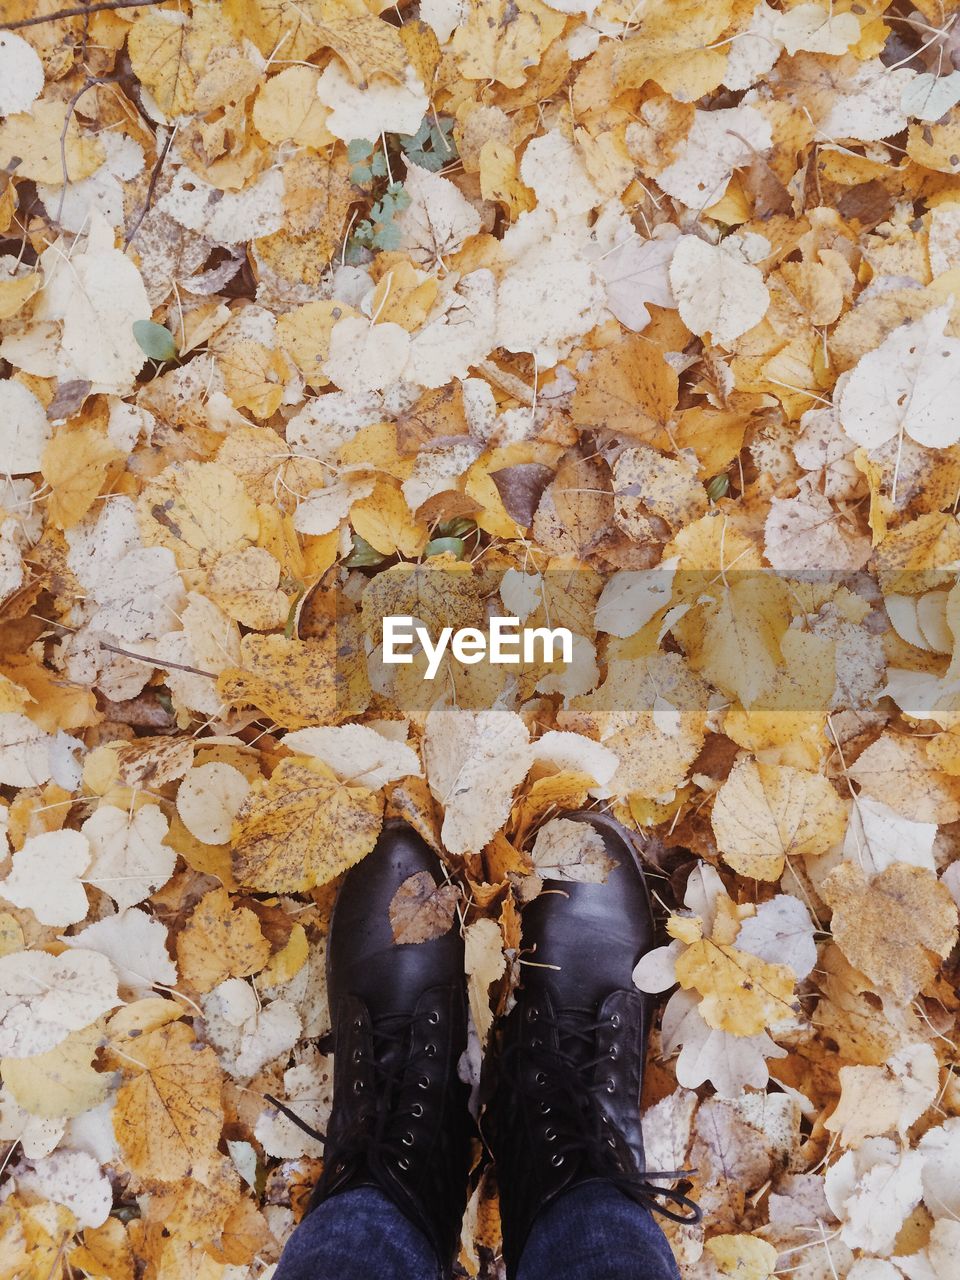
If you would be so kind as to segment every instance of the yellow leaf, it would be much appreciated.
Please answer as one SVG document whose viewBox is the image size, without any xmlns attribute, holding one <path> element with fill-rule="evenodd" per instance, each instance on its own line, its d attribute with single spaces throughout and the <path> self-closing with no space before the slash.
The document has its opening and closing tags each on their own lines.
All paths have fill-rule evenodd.
<svg viewBox="0 0 960 1280">
<path fill-rule="evenodd" d="M 0 320 L 6 320 L 15 315 L 38 289 L 41 283 L 41 276 L 37 273 L 31 273 L 24 276 L 0 282 Z"/>
<path fill-rule="evenodd" d="M 672 915 L 668 918 L 666 925 L 667 932 L 670 937 L 689 945 L 701 940 L 703 936 L 703 923 L 700 917 L 687 917 Z"/>
<path fill-rule="evenodd" d="M 228 978 L 246 977 L 259 972 L 270 958 L 271 950 L 269 943 L 262 933 L 257 916 L 245 906 L 234 907 L 226 889 L 221 887 L 205 894 L 193 909 L 186 925 L 177 938 L 177 957 L 181 973 L 197 991 L 207 992 Z"/>
<path fill-rule="evenodd" d="M 225 340 L 210 345 L 218 357 L 218 366 L 231 400 L 237 408 L 248 408 L 257 418 L 269 419 L 280 406 L 291 371 L 281 351 L 273 349 L 251 339 L 242 338 L 235 340 Z"/>
<path fill-rule="evenodd" d="M 378 323 L 394 322 L 411 332 L 424 324 L 436 299 L 439 286 L 436 279 L 421 271 L 407 261 L 402 260 L 392 264 L 380 279 L 371 301 L 371 313 Z"/>
<path fill-rule="evenodd" d="M 286 945 L 273 955 L 270 960 L 260 973 L 258 982 L 261 987 L 269 987 L 287 983 L 296 975 L 307 961 L 309 953 L 309 941 L 302 925 L 295 924 Z"/>
<path fill-rule="evenodd" d="M 450 45 L 460 73 L 467 80 L 495 81 L 509 88 L 519 88 L 524 82 L 527 70 L 536 67 L 543 52 L 562 31 L 563 17 L 534 0 L 519 0 L 518 4 L 502 0 L 478 0 L 468 8 L 466 20 L 457 26 Z"/>
<path fill-rule="evenodd" d="M 321 370 L 329 354 L 330 336 L 334 325 L 345 316 L 356 316 L 360 314 L 347 305 L 333 301 L 314 301 L 287 312 L 277 320 L 277 339 L 311 386 L 324 387 L 330 382 Z"/>
<path fill-rule="evenodd" d="M 90 509 L 103 488 L 111 465 L 123 457 L 104 435 L 92 427 L 82 427 L 71 431 L 59 430 L 44 448 L 41 464 L 41 472 L 52 490 L 48 505 L 49 520 L 58 528 L 69 529 L 78 523 Z"/>
<path fill-rule="evenodd" d="M 730 697 L 738 698 L 747 709 L 763 697 L 765 691 L 774 685 L 782 658 L 780 642 L 791 621 L 789 589 L 783 579 L 742 571 L 736 570 L 710 590 L 711 600 L 706 600 L 682 619 L 676 633 L 682 636 L 691 666 Z M 692 575 L 704 583 L 704 575 Z"/>
<path fill-rule="evenodd" d="M 289 140 L 303 146 L 320 149 L 333 143 L 335 139 L 325 126 L 329 110 L 317 99 L 317 84 L 320 72 L 313 66 L 290 66 L 268 79 L 259 91 L 253 109 L 253 123 L 266 142 L 277 144 Z"/>
<path fill-rule="evenodd" d="M 652 441 L 658 435 L 676 407 L 678 395 L 678 374 L 666 362 L 660 351 L 641 335 L 631 334 L 624 337 L 616 344 L 601 351 L 592 363 L 589 376 L 580 380 L 573 400 L 573 420 L 577 422 Z"/>
<path fill-rule="evenodd" d="M 289 610 L 289 599 L 279 588 L 280 566 L 269 552 L 258 546 L 224 554 L 210 570 L 207 582 L 207 593 L 223 611 L 247 627 L 258 630 L 270 630 L 284 626 Z"/>
<path fill-rule="evenodd" d="M 213 1049 L 198 1045 L 190 1028 L 180 1021 L 148 1033 L 136 1041 L 135 1052 L 123 1064 L 132 1077 L 118 1090 L 113 1118 L 115 1135 L 127 1167 L 139 1177 L 170 1182 L 190 1178 L 204 1184 L 211 1180 L 220 1157 L 217 1150 L 224 1118 L 221 1096 L 221 1072 Z"/>
<path fill-rule="evenodd" d="M 220 464 L 189 461 L 170 465 L 143 489 L 138 505 L 143 540 L 148 545 L 162 545 L 171 549 L 191 589 L 202 584 L 210 567 L 225 553 L 242 549 L 256 540 L 259 529 L 256 507 L 233 472 Z"/>
<path fill-rule="evenodd" d="M 110 1075 L 93 1069 L 92 1061 L 103 1038 L 103 1025 L 102 1020 L 80 1030 L 74 1031 L 51 1051 L 27 1058 L 5 1058 L 0 1064 L 4 1088 L 9 1091 L 20 1107 L 33 1115 L 50 1118 L 77 1116 L 97 1106 L 108 1097 L 111 1086 Z"/>
<path fill-rule="evenodd" d="M 400 489 L 385 481 L 379 479 L 371 495 L 354 503 L 349 514 L 354 530 L 381 554 L 391 556 L 399 552 L 406 557 L 414 557 L 421 552 L 429 535 L 427 526 L 415 520 Z"/>
<path fill-rule="evenodd" d="M 83 1244 L 72 1248 L 68 1255 L 70 1266 L 97 1280 L 135 1280 L 135 1263 L 133 1249 L 127 1234 L 127 1228 L 119 1219 L 111 1216 L 100 1227 L 84 1229 Z"/>
<path fill-rule="evenodd" d="M 223 11 L 238 37 L 251 39 L 266 59 L 273 56 L 290 63 L 305 62 L 324 45 L 320 24 L 329 7 L 324 0 L 224 0 Z"/>
<path fill-rule="evenodd" d="M 327 883 L 360 860 L 373 848 L 380 830 L 382 805 L 378 796 L 366 788 L 349 786 L 339 781 L 334 772 L 317 760 L 295 757 L 281 761 L 270 779 L 254 785 L 236 818 L 232 838 L 235 874 L 239 882 L 264 892 L 301 892 Z"/>
<path fill-rule="evenodd" d="M 339 722 L 364 710 L 370 698 L 370 690 L 359 632 L 350 617 L 336 620 L 322 639 L 287 639 L 282 635 L 245 635 L 241 641 L 242 667 L 225 669 L 218 678 L 218 694 L 231 705 L 249 704 L 262 711 L 287 728 Z"/>
<path fill-rule="evenodd" d="M 728 945 L 720 945 L 708 939 L 692 943 L 676 961 L 676 978 L 683 989 L 698 991 L 702 998 L 698 1011 L 709 1026 L 739 1036 L 757 1035 L 767 1027 L 795 1015 L 796 1007 L 793 1002 L 795 975 L 788 966 L 773 964 Z"/>
<path fill-rule="evenodd" d="M 366 88 L 371 75 L 379 73 L 399 82 L 403 82 L 408 61 L 406 49 L 397 28 L 369 13 L 354 16 L 347 15 L 326 17 L 319 29 L 323 44 L 332 49 L 346 64 L 359 88 Z"/>
<path fill-rule="evenodd" d="M 629 38 L 621 45 L 614 71 L 620 88 L 639 87 L 651 79 L 679 102 L 692 102 L 713 91 L 722 83 L 731 45 L 720 40 L 731 21 L 735 0 L 715 0 L 706 6 L 699 0 L 649 0 L 642 10 Z"/>
<path fill-rule="evenodd" d="M 220 6 L 212 3 L 196 3 L 191 14 L 149 8 L 136 15 L 128 39 L 128 48 L 133 69 L 139 80 L 148 87 L 163 113 L 175 115 L 186 114 L 195 109 L 195 95 L 198 85 L 208 68 L 210 57 L 214 49 L 232 43 L 229 31 L 220 14 Z"/>
<path fill-rule="evenodd" d="M 717 794 L 711 818 L 718 848 L 725 860 L 738 874 L 765 881 L 779 880 L 788 857 L 822 855 L 842 840 L 847 821 L 846 807 L 827 778 L 790 767 L 739 760 Z"/>
<path fill-rule="evenodd" d="M 33 104 L 31 112 L 8 116 L 0 125 L 0 169 L 12 169 L 14 158 L 18 159 L 16 177 L 54 185 L 62 185 L 67 177 L 72 181 L 78 181 L 91 175 L 104 161 L 104 152 L 96 137 L 81 134 L 75 114 L 66 128 L 64 150 L 67 171 L 65 175 L 61 147 L 67 113 L 67 102 L 41 100 Z"/>
<path fill-rule="evenodd" d="M 948 891 L 932 871 L 904 863 L 894 863 L 868 881 L 860 867 L 845 861 L 828 876 L 821 888 L 821 895 L 834 912 L 831 927 L 834 939 L 848 960 L 878 987 L 894 995 L 902 1004 L 912 999 L 936 975 L 931 956 L 946 957 L 957 940 L 957 908 Z"/>
<path fill-rule="evenodd" d="M 534 209 L 536 202 L 534 194 L 519 177 L 519 167 L 514 150 L 507 142 L 496 138 L 491 138 L 483 143 L 479 155 L 479 169 L 481 193 L 484 199 L 498 202 L 505 206 L 512 222 L 522 213 Z"/>
<path fill-rule="evenodd" d="M 768 1242 L 747 1234 L 724 1234 L 711 1237 L 705 1243 L 705 1249 L 712 1257 L 720 1274 L 739 1280 L 767 1280 L 774 1275 L 778 1256 L 778 1250 Z"/>
</svg>

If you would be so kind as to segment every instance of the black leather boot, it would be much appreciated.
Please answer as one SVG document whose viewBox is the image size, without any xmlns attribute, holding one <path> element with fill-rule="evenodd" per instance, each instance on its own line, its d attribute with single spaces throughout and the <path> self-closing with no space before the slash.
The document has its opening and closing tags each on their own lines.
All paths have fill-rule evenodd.
<svg viewBox="0 0 960 1280">
<path fill-rule="evenodd" d="M 333 1108 L 325 1141 L 324 1168 L 307 1212 L 329 1198 L 365 1185 L 378 1188 L 429 1238 L 438 1255 L 438 1273 L 447 1274 L 456 1254 L 465 1204 L 472 1123 L 467 1108 L 468 1088 L 457 1078 L 457 1065 L 467 1037 L 463 941 L 457 923 L 443 936 L 423 943 L 397 945 L 393 938 L 387 910 L 397 889 L 409 876 L 427 870 L 438 884 L 444 879 L 440 861 L 423 840 L 405 823 L 387 823 L 374 850 L 346 874 L 333 911 L 328 948 L 328 991 L 335 1039 Z"/>
<path fill-rule="evenodd" d="M 699 1209 L 679 1192 L 656 1186 L 652 1179 L 678 1179 L 684 1171 L 648 1172 L 645 1167 L 639 1103 L 652 1007 L 652 998 L 633 987 L 632 971 L 638 959 L 655 945 L 655 924 L 642 868 L 629 834 L 619 823 L 602 814 L 587 812 L 560 815 L 596 829 L 615 867 L 604 884 L 546 880 L 541 894 L 524 909 L 522 925 L 522 982 L 515 1007 L 504 1021 L 499 1071 L 484 1125 L 497 1164 L 507 1277 L 512 1278 L 536 1215 L 563 1193 L 587 1181 L 610 1181 L 634 1200 L 678 1220 L 699 1221 Z M 657 1203 L 657 1196 L 672 1201 L 685 1215 Z"/>
</svg>

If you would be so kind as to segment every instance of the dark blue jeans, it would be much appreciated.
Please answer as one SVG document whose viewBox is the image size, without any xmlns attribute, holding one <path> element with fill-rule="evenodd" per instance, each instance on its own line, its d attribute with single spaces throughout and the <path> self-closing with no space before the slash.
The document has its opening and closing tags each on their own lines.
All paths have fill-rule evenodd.
<svg viewBox="0 0 960 1280">
<path fill-rule="evenodd" d="M 679 1273 L 668 1242 L 650 1213 L 606 1183 L 590 1183 L 564 1194 L 537 1218 L 520 1262 L 517 1280 L 679 1280 Z M 296 1228 L 284 1251 L 273 1280 L 440 1280 L 443 1274 L 428 1239 L 377 1189 L 362 1188 L 325 1201 Z"/>
</svg>

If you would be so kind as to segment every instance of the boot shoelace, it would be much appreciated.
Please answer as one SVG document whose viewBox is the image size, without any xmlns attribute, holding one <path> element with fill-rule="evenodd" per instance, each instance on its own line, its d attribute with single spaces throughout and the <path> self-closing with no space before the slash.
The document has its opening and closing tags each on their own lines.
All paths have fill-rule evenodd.
<svg viewBox="0 0 960 1280">
<path fill-rule="evenodd" d="M 636 1169 L 633 1156 L 618 1129 L 611 1122 L 602 1105 L 602 1094 L 614 1092 L 613 1078 L 593 1080 L 594 1069 L 611 1058 L 610 1052 L 585 1057 L 596 1044 L 597 1033 L 612 1024 L 609 1017 L 594 1022 L 571 1010 L 548 1018 L 534 1007 L 534 1019 L 541 1026 L 556 1030 L 559 1048 L 546 1047 L 539 1038 L 530 1046 L 515 1042 L 504 1052 L 504 1066 L 521 1053 L 531 1054 L 534 1064 L 539 1064 L 531 1085 L 517 1084 L 543 1116 L 552 1116 L 544 1132 L 546 1140 L 557 1147 L 550 1161 L 557 1169 L 569 1158 L 580 1157 L 632 1199 L 674 1221 L 691 1225 L 700 1222 L 703 1212 L 695 1202 L 675 1189 L 655 1185 L 658 1180 L 675 1181 L 689 1177 L 696 1171 L 689 1169 L 657 1171 Z M 689 1212 L 685 1213 L 669 1208 L 661 1199 Z"/>
<path fill-rule="evenodd" d="M 415 1122 L 424 1114 L 424 1105 L 416 1099 L 410 1100 L 400 1110 L 396 1109 L 398 1085 L 402 1076 L 423 1061 L 435 1058 L 438 1047 L 428 1040 L 412 1058 L 406 1054 L 417 1019 L 431 1026 L 437 1025 L 440 1015 L 433 1011 L 417 1015 L 389 1015 L 371 1025 L 372 1045 L 368 1051 L 358 1049 L 353 1052 L 353 1064 L 372 1068 L 372 1080 L 354 1078 L 354 1093 L 372 1095 L 359 1106 L 354 1124 L 325 1155 L 334 1174 L 363 1165 L 379 1180 L 385 1173 L 385 1157 L 391 1156 L 395 1165 L 404 1173 L 410 1168 L 410 1158 L 400 1149 L 414 1146 L 415 1134 L 411 1128 L 398 1134 L 392 1131 L 398 1118 L 408 1117 Z M 273 1095 L 265 1094 L 265 1098 L 294 1124 L 326 1147 L 328 1136 L 311 1125 Z M 429 1090 L 431 1080 L 422 1073 L 416 1078 L 415 1087 L 419 1092 Z M 354 1030 L 362 1030 L 362 1022 Z"/>
</svg>

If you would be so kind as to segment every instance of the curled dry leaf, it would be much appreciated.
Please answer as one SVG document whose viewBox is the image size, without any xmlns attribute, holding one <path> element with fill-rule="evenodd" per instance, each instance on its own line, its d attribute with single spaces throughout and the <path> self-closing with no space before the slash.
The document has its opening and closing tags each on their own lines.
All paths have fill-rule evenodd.
<svg viewBox="0 0 960 1280">
<path fill-rule="evenodd" d="M 449 883 L 437 884 L 429 871 L 421 871 L 405 879 L 396 891 L 389 905 L 389 916 L 394 942 L 398 944 L 412 944 L 425 942 L 443 935 L 452 927 L 459 895 L 455 886 Z"/>
</svg>

